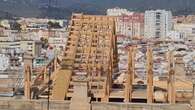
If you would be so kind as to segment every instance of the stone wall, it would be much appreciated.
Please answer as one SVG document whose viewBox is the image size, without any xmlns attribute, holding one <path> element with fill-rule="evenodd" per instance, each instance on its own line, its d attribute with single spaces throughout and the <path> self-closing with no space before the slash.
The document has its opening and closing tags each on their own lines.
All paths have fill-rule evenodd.
<svg viewBox="0 0 195 110">
<path fill-rule="evenodd" d="M 92 103 L 92 110 L 191 110 L 191 109 L 190 105 L 186 104 L 177 104 L 173 105 L 165 104 L 136 104 L 138 103 L 133 104 L 127 103 L 129 104 L 121 103 L 94 103 L 96 102 Z"/>
<path fill-rule="evenodd" d="M 108 103 L 92 102 L 91 105 L 91 110 L 192 110 L 190 105 L 188 104 L 177 104 L 173 105 L 165 104 L 143 104 L 121 103 Z M 28 100 L 0 100 L 0 110 L 47 110 L 47 101 L 35 100 L 32 101 Z M 69 110 L 69 108 L 70 102 L 66 101 L 50 101 L 50 110 Z"/>
<path fill-rule="evenodd" d="M 21 100 L 0 100 L 0 110 L 47 110 L 47 101 L 37 101 Z M 64 102 L 60 101 L 50 101 L 50 110 L 69 110 L 69 104 L 71 103 L 67 102 L 63 101 Z"/>
</svg>

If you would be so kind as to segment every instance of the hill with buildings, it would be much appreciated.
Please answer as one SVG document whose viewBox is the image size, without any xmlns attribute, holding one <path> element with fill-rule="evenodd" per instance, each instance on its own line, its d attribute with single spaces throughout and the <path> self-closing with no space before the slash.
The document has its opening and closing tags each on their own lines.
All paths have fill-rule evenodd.
<svg viewBox="0 0 195 110">
<path fill-rule="evenodd" d="M 170 10 L 176 15 L 180 15 L 180 14 L 184 15 L 189 14 L 193 14 L 194 11 L 195 13 L 195 8 L 193 5 L 195 2 L 194 0 L 121 0 L 70 0 L 51 0 L 51 6 L 49 9 L 48 1 L 50 0 L 2 0 L 0 3 L 0 17 L 6 17 L 7 15 L 8 14 L 14 16 L 35 17 L 44 17 L 61 18 L 68 17 L 73 12 L 82 12 L 92 14 L 104 14 L 106 9 L 109 8 L 117 7 L 126 8 L 130 10 L 139 11 L 143 11 L 149 9 L 165 9 Z"/>
</svg>

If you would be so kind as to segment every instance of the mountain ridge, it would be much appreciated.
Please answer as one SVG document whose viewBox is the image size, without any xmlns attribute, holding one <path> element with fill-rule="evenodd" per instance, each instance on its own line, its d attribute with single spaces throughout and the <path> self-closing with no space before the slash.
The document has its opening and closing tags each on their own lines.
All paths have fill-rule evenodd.
<svg viewBox="0 0 195 110">
<path fill-rule="evenodd" d="M 62 18 L 68 18 L 71 14 L 73 12 L 81 12 L 89 14 L 105 14 L 107 8 L 112 8 L 117 7 L 126 8 L 133 11 L 138 11 L 143 12 L 148 9 L 163 9 L 170 10 L 172 11 L 174 15 L 181 15 L 194 14 L 195 10 L 195 7 L 192 5 L 195 4 L 195 0 L 51 0 L 51 5 L 49 8 L 48 1 L 49 0 L 3 0 L 0 2 L 0 17 L 4 18 L 5 14 L 5 13 L 9 13 L 9 15 L 17 16 L 30 17 L 41 17 Z M 4 12 L 3 16 L 1 16 L 2 14 L 1 12 Z"/>
</svg>

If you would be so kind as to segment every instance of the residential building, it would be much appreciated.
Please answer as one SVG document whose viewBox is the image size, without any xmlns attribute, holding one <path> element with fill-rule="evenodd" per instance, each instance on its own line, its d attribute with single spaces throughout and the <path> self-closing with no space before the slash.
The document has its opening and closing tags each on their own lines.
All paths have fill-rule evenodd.
<svg viewBox="0 0 195 110">
<path fill-rule="evenodd" d="M 32 18 L 19 18 L 21 19 L 17 21 L 20 23 L 23 27 L 23 25 L 27 27 L 42 28 L 47 28 L 44 26 L 47 26 L 47 24 L 49 21 L 54 22 L 60 23 L 58 24 L 62 27 L 66 27 L 68 21 L 65 19 L 46 19 Z"/>
<path fill-rule="evenodd" d="M 34 56 L 36 56 L 40 54 L 41 49 L 39 41 L 29 40 L 22 39 L 24 40 L 18 39 L 14 39 L 16 40 L 9 38 L 11 37 L 9 37 L 5 35 L 0 35 L 0 48 L 3 49 L 9 48 L 13 49 L 20 50 L 23 52 L 30 54 Z"/>
<path fill-rule="evenodd" d="M 67 38 L 65 37 L 60 37 L 62 38 L 58 37 L 50 37 L 48 40 L 49 45 L 58 49 L 64 49 L 66 44 Z"/>
<path fill-rule="evenodd" d="M 60 35 L 49 37 L 48 40 L 49 46 L 54 48 L 56 50 L 55 53 L 58 54 L 62 53 L 62 52 L 65 48 L 67 40 L 68 32 L 65 32 L 61 35 L 59 32 Z"/>
<path fill-rule="evenodd" d="M 128 9 L 124 9 L 117 7 L 115 8 L 107 9 L 107 15 L 110 16 L 117 16 L 126 15 L 130 15 L 134 13 L 127 10 Z"/>
<path fill-rule="evenodd" d="M 186 24 L 193 23 L 194 25 L 195 21 L 195 15 L 188 15 L 186 16 L 174 16 L 173 21 L 174 19 L 174 23 L 184 23 Z"/>
<path fill-rule="evenodd" d="M 195 41 L 195 24 L 187 23 L 175 23 L 174 26 L 174 30 L 176 31 L 184 34 L 186 40 L 193 41 Z"/>
<path fill-rule="evenodd" d="M 170 30 L 171 32 L 172 28 L 172 15 L 171 11 L 161 10 L 150 10 L 145 12 L 145 21 L 144 36 L 147 38 L 152 38 L 150 37 L 157 38 L 162 38 L 166 37 Z"/>
<path fill-rule="evenodd" d="M 131 15 L 126 15 L 118 16 L 116 20 L 116 34 L 119 35 L 124 35 L 130 37 L 142 37 L 144 34 L 144 14 L 142 13 L 135 13 Z"/>
<path fill-rule="evenodd" d="M 6 19 L 0 21 L 0 25 L 4 27 L 9 29 L 10 27 L 9 20 L 4 20 Z"/>
<path fill-rule="evenodd" d="M 167 37 L 174 41 L 184 41 L 185 39 L 185 34 L 182 32 L 174 31 L 170 31 L 167 35 Z"/>
</svg>

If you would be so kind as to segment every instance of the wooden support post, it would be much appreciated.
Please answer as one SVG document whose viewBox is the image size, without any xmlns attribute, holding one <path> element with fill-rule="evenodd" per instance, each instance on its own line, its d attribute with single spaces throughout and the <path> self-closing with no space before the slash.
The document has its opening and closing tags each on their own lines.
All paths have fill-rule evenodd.
<svg viewBox="0 0 195 110">
<path fill-rule="evenodd" d="M 101 98 L 101 102 L 109 102 L 109 98 L 110 90 L 110 86 L 109 79 L 107 79 L 104 86 L 104 91 L 105 89 L 104 93 L 104 97 Z"/>
<path fill-rule="evenodd" d="M 113 84 L 112 80 L 113 68 L 114 70 L 113 66 L 114 68 L 113 60 L 114 56 L 113 58 L 113 54 L 112 52 L 110 60 L 109 73 L 109 85 L 110 83 L 109 88 L 109 94 L 110 96 L 110 91 L 112 91 L 112 84 Z"/>
<path fill-rule="evenodd" d="M 57 57 L 55 57 L 54 60 L 54 71 L 58 70 L 57 69 Z"/>
<path fill-rule="evenodd" d="M 135 63 L 136 51 L 136 47 L 133 47 L 132 52 L 132 85 L 135 79 Z"/>
<path fill-rule="evenodd" d="M 147 48 L 147 103 L 153 103 L 153 90 L 154 92 L 153 88 L 154 90 L 153 83 L 153 58 L 152 49 L 148 47 Z"/>
<path fill-rule="evenodd" d="M 111 86 L 112 76 L 111 78 L 112 70 L 111 72 L 112 67 L 111 64 L 110 64 L 108 73 L 106 82 L 106 86 L 105 91 L 106 89 L 105 93 L 105 97 L 100 101 L 107 102 L 109 102 L 110 90 L 110 89 L 112 85 Z M 111 60 L 110 63 L 112 63 Z"/>
<path fill-rule="evenodd" d="M 101 101 L 105 102 L 109 102 L 110 89 L 112 86 L 112 74 L 113 70 L 112 72 L 113 67 L 112 56 L 112 52 L 110 52 L 109 56 L 110 54 L 110 57 L 109 66 L 107 70 L 109 71 L 107 73 L 106 86 L 104 90 L 105 90 L 105 96 L 104 99 L 103 97 Z"/>
<path fill-rule="evenodd" d="M 109 102 L 109 96 L 110 92 L 109 94 L 110 90 L 109 87 L 110 89 L 109 82 L 106 83 L 106 87 L 105 96 L 100 100 L 103 102 Z"/>
<path fill-rule="evenodd" d="M 171 104 L 175 104 L 176 100 L 176 96 L 175 83 L 175 76 L 174 63 L 174 59 L 173 52 L 169 52 L 169 58 L 168 56 L 169 62 L 169 71 L 168 86 L 168 102 Z"/>
<path fill-rule="evenodd" d="M 30 66 L 26 66 L 25 69 L 25 83 L 24 94 L 27 99 L 31 99 L 31 85 L 30 87 L 31 83 L 31 67 Z"/>
<path fill-rule="evenodd" d="M 133 76 L 133 49 L 134 48 L 130 47 L 128 55 L 128 65 L 127 78 L 126 76 L 127 80 L 126 78 L 125 89 L 125 97 L 124 102 L 128 102 L 132 100 L 132 90 L 133 86 L 132 88 L 133 84 L 132 86 Z"/>
<path fill-rule="evenodd" d="M 114 40 L 115 36 L 111 36 L 110 41 L 111 49 L 110 47 L 109 56 L 110 61 L 109 62 L 109 66 L 107 70 L 108 70 L 108 71 L 107 75 L 108 73 L 107 77 L 106 86 L 105 91 L 106 89 L 105 93 L 105 97 L 101 100 L 105 102 L 105 101 L 108 102 L 109 102 L 110 90 L 111 92 L 112 86 L 112 75 L 114 67 L 114 53 L 115 55 L 114 50 L 114 43 L 112 43 L 116 41 Z"/>
<path fill-rule="evenodd" d="M 48 81 L 47 80 L 47 67 L 44 67 L 44 75 L 43 73 L 44 82 Z"/>
</svg>

